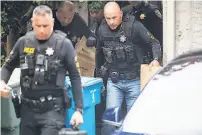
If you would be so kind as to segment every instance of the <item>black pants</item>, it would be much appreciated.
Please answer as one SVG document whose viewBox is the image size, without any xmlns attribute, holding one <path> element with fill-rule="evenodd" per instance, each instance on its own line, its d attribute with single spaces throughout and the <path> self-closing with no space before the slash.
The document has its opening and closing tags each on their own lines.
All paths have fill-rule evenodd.
<svg viewBox="0 0 202 135">
<path fill-rule="evenodd" d="M 59 106 L 55 107 L 51 110 L 41 113 L 35 111 L 27 106 L 26 106 L 22 104 L 21 109 L 21 116 L 20 131 L 20 135 L 58 135 L 58 131 L 62 128 L 65 127 L 65 110 L 63 107 Z"/>
</svg>

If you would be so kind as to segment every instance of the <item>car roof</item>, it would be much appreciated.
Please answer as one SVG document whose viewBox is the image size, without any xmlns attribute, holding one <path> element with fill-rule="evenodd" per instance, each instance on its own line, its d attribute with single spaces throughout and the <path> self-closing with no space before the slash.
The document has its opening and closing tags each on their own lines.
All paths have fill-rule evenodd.
<svg viewBox="0 0 202 135">
<path fill-rule="evenodd" d="M 181 55 L 177 57 L 168 63 L 148 84 L 133 105 L 122 124 L 121 129 L 124 132 L 141 133 L 165 135 L 185 135 L 189 135 L 202 134 L 202 85 L 201 81 L 202 75 L 201 68 L 202 70 L 202 50 L 197 51 L 192 51 Z"/>
</svg>

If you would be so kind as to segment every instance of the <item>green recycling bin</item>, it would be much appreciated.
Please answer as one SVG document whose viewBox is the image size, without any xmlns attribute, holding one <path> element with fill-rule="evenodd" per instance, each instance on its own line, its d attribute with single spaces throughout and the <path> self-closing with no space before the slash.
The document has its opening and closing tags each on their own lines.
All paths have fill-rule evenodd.
<svg viewBox="0 0 202 135">
<path fill-rule="evenodd" d="M 1 97 L 1 135 L 19 135 L 19 131 L 20 119 L 16 118 L 16 116 L 13 104 L 11 98 L 6 99 Z M 8 84 L 16 93 L 20 94 L 20 70 L 21 69 L 17 68 L 13 71 L 13 73 L 8 83 Z"/>
</svg>

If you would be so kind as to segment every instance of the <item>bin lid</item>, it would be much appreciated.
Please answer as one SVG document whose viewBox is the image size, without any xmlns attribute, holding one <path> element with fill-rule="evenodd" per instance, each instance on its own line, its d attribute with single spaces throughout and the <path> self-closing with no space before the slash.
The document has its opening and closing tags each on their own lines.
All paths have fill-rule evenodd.
<svg viewBox="0 0 202 135">
<path fill-rule="evenodd" d="M 101 78 L 95 78 L 91 77 L 81 76 L 82 87 L 86 87 L 91 86 L 98 83 L 102 83 L 103 82 Z M 67 85 L 71 87 L 70 79 L 69 76 L 67 76 L 65 81 L 65 85 Z"/>
</svg>

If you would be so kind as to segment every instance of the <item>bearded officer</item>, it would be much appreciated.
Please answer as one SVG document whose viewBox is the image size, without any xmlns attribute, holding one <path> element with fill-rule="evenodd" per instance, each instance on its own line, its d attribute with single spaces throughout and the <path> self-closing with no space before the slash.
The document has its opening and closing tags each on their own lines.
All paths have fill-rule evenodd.
<svg viewBox="0 0 202 135">
<path fill-rule="evenodd" d="M 120 8 L 116 2 L 108 2 L 104 8 L 104 14 L 106 22 L 101 24 L 98 30 L 98 35 L 99 41 L 97 45 L 96 52 L 96 65 L 97 71 L 101 70 L 100 74 L 103 75 L 108 74 L 107 89 L 106 105 L 106 109 L 117 107 L 121 107 L 124 98 L 126 99 L 127 111 L 129 111 L 132 105 L 136 99 L 139 95 L 140 91 L 140 65 L 142 61 L 143 57 L 143 50 L 142 46 L 145 45 L 152 48 L 154 59 L 150 64 L 153 66 L 158 66 L 161 56 L 161 50 L 159 42 L 153 36 L 139 21 L 135 20 L 134 16 L 130 15 L 123 17 L 123 14 Z M 109 125 L 104 125 L 102 129 L 102 135 L 110 135 L 115 128 Z"/>
<path fill-rule="evenodd" d="M 64 83 L 66 71 L 68 71 L 72 86 L 76 109 L 71 119 L 71 124 L 75 124 L 77 126 L 83 123 L 83 118 L 82 114 L 83 110 L 83 103 L 81 87 L 81 79 L 78 71 L 76 65 L 75 56 L 75 52 L 71 42 L 67 39 L 65 34 L 58 32 L 53 31 L 54 20 L 52 16 L 52 12 L 50 8 L 44 5 L 40 5 L 34 9 L 32 17 L 32 23 L 33 31 L 29 32 L 18 40 L 10 54 L 9 59 L 5 63 L 1 71 L 0 91 L 10 90 L 6 83 L 7 83 L 14 69 L 19 65 L 21 69 L 21 74 L 20 83 L 22 92 L 21 99 L 21 114 L 20 135 L 57 135 L 59 130 L 65 126 L 65 110 L 68 105 L 68 101 L 67 94 L 64 89 Z"/>
</svg>

